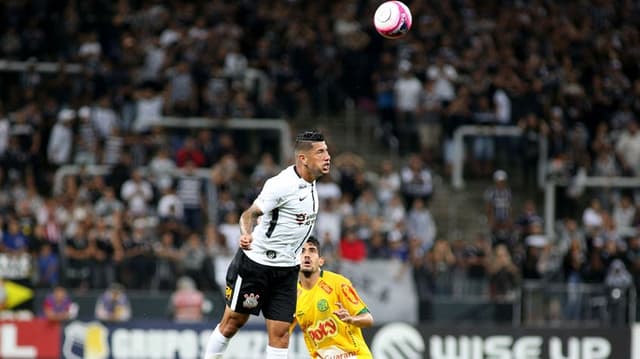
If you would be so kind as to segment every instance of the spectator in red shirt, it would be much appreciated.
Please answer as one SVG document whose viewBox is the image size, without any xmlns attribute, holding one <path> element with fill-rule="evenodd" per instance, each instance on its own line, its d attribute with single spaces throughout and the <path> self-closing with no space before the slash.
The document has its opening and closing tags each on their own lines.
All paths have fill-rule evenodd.
<svg viewBox="0 0 640 359">
<path fill-rule="evenodd" d="M 206 160 L 205 156 L 201 150 L 197 148 L 195 140 L 191 137 L 186 137 L 182 147 L 177 151 L 176 156 L 176 165 L 179 167 L 183 167 L 189 159 L 194 163 L 196 167 L 201 167 L 205 165 Z"/>
<path fill-rule="evenodd" d="M 203 310 L 205 307 L 206 301 L 202 292 L 196 288 L 194 281 L 189 277 L 184 276 L 177 280 L 177 290 L 171 295 L 170 308 L 174 320 L 178 322 L 198 322 L 203 320 Z"/>
<path fill-rule="evenodd" d="M 343 236 L 340 243 L 340 257 L 343 259 L 353 261 L 361 261 L 365 259 L 367 255 L 366 245 L 364 241 L 358 237 L 357 232 L 355 227 L 347 227 Z"/>
<path fill-rule="evenodd" d="M 44 315 L 48 320 L 61 322 L 73 319 L 77 316 L 78 308 L 77 304 L 71 300 L 65 288 L 61 286 L 57 286 L 53 289 L 52 293 L 47 296 L 43 304 L 43 309 Z"/>
</svg>

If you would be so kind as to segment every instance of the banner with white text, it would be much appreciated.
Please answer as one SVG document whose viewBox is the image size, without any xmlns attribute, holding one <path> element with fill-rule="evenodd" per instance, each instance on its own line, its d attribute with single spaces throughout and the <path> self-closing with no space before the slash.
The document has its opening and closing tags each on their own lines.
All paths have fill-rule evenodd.
<svg viewBox="0 0 640 359">
<path fill-rule="evenodd" d="M 395 322 L 364 330 L 365 337 L 375 359 L 413 358 L 444 359 L 612 359 L 624 358 L 640 359 L 640 326 L 612 328 L 524 328 L 477 326 L 449 326 L 413 325 L 401 322 Z M 167 321 L 134 321 L 118 324 L 108 324 L 95 321 L 73 321 L 61 327 L 58 323 L 41 319 L 0 321 L 0 359 L 58 359 L 201 359 L 213 323 L 180 324 Z M 263 359 L 268 339 L 263 322 L 261 325 L 248 324 L 231 341 L 224 359 Z M 297 330 L 290 339 L 289 359 L 310 359 L 301 334 Z"/>
<path fill-rule="evenodd" d="M 629 327 L 611 328 L 531 328 L 455 326 L 439 326 L 423 325 L 415 326 L 398 322 L 384 325 L 365 332 L 366 339 L 370 346 L 374 358 L 381 359 L 413 358 L 438 359 L 569 359 L 618 359 L 625 358 L 640 359 L 636 348 L 632 357 L 631 332 Z M 635 341 L 639 340 L 637 332 Z"/>
<path fill-rule="evenodd" d="M 97 322 L 72 321 L 64 327 L 62 341 L 62 358 L 71 359 L 200 359 L 207 342 L 213 323 L 180 324 L 167 321 L 134 321 L 117 324 L 109 324 Z M 264 359 L 268 338 L 264 325 L 246 325 L 230 342 L 224 359 Z M 289 354 L 290 359 L 309 359 L 302 335 L 298 332 L 294 332 L 291 339 Z"/>
<path fill-rule="evenodd" d="M 60 325 L 59 323 L 41 319 L 30 319 L 28 320 L 0 320 L 0 359 L 54 359 L 59 358 L 60 348 Z"/>
</svg>

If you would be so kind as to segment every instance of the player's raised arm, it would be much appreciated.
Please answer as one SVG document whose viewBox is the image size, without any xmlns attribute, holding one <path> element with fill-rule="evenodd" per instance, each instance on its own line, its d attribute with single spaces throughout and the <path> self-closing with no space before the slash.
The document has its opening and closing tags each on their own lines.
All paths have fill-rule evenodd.
<svg viewBox="0 0 640 359">
<path fill-rule="evenodd" d="M 264 213 L 260 209 L 256 204 L 252 204 L 250 207 L 241 214 L 239 222 L 241 234 L 239 243 L 241 248 L 247 250 L 251 250 L 251 243 L 253 239 L 251 234 L 258 218 Z"/>
</svg>

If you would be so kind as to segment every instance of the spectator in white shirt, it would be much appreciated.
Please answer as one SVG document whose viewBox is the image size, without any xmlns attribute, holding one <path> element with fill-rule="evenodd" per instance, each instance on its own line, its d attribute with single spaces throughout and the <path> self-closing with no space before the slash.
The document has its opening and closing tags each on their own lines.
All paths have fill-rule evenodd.
<svg viewBox="0 0 640 359">
<path fill-rule="evenodd" d="M 114 189 L 111 187 L 105 187 L 103 191 L 103 195 L 96 203 L 94 207 L 94 211 L 97 216 L 102 217 L 106 217 L 111 215 L 117 212 L 123 212 L 124 206 L 120 200 L 116 197 Z"/>
<path fill-rule="evenodd" d="M 220 233 L 224 236 L 226 242 L 227 248 L 237 248 L 239 245 L 240 230 L 239 219 L 239 214 L 235 211 L 230 211 L 225 214 L 224 218 L 224 222 L 220 224 L 218 228 Z"/>
<path fill-rule="evenodd" d="M 328 200 L 339 200 L 342 196 L 342 192 L 340 188 L 331 176 L 322 176 L 316 183 L 317 190 L 318 194 L 319 201 Z"/>
<path fill-rule="evenodd" d="M 154 180 L 156 186 L 162 190 L 172 185 L 173 175 L 176 168 L 175 161 L 170 157 L 169 150 L 163 147 L 164 148 L 159 148 L 155 155 L 152 159 L 149 164 L 150 175 Z"/>
<path fill-rule="evenodd" d="M 434 65 L 430 66 L 427 70 L 427 77 L 430 79 L 435 81 L 435 92 L 437 97 L 442 101 L 449 102 L 453 100 L 456 97 L 454 83 L 457 79 L 458 74 L 455 68 L 451 65 L 446 63 L 443 56 L 438 56 Z"/>
<path fill-rule="evenodd" d="M 622 164 L 625 174 L 631 174 L 636 176 L 640 175 L 640 133 L 637 121 L 633 120 L 628 122 L 626 130 L 622 131 L 616 143 L 616 152 Z"/>
<path fill-rule="evenodd" d="M 148 205 L 152 198 L 153 194 L 152 187 L 143 177 L 139 169 L 133 171 L 132 176 L 129 180 L 125 181 L 121 189 L 121 196 L 123 200 L 127 202 L 130 214 L 137 216 L 143 216 L 147 214 L 148 210 Z"/>
<path fill-rule="evenodd" d="M 4 155 L 8 147 L 9 141 L 10 126 L 10 122 L 3 112 L 3 107 L 0 101 L 0 158 Z"/>
<path fill-rule="evenodd" d="M 145 57 L 143 68 L 141 72 L 141 76 L 143 80 L 148 80 L 153 81 L 157 80 L 160 76 L 162 68 L 166 65 L 167 59 L 167 51 L 165 47 L 161 46 L 159 36 L 151 36 L 149 39 L 144 49 Z"/>
<path fill-rule="evenodd" d="M 415 149 L 418 139 L 416 129 L 417 129 L 416 116 L 420 106 L 420 100 L 422 96 L 423 86 L 420 80 L 411 71 L 412 65 L 408 61 L 404 61 L 399 64 L 400 77 L 394 85 L 396 109 L 398 115 L 396 119 L 395 134 L 404 140 L 400 142 L 401 147 L 405 149 Z"/>
<path fill-rule="evenodd" d="M 149 131 L 152 126 L 161 122 L 163 105 L 164 104 L 163 97 L 159 95 L 150 87 L 146 87 L 136 92 L 136 117 L 133 126 L 133 130 L 138 133 L 146 132 Z"/>
<path fill-rule="evenodd" d="M 389 231 L 396 227 L 397 224 L 405 220 L 406 216 L 406 210 L 400 195 L 394 195 L 389 202 L 384 208 L 383 211 L 382 216 L 384 220 L 384 230 Z"/>
<path fill-rule="evenodd" d="M 179 221 L 183 220 L 184 214 L 184 209 L 182 201 L 176 194 L 173 186 L 168 186 L 163 190 L 163 194 L 158 203 L 157 209 L 158 215 L 162 220 L 171 219 L 175 219 Z"/>
<path fill-rule="evenodd" d="M 99 42 L 95 33 L 90 33 L 85 35 L 81 45 L 78 50 L 79 57 L 87 61 L 92 62 L 96 62 L 100 59 L 102 52 L 102 48 L 100 42 Z"/>
<path fill-rule="evenodd" d="M 390 160 L 384 160 L 381 164 L 380 173 L 377 179 L 377 184 L 375 187 L 377 191 L 377 198 L 381 205 L 385 206 L 395 194 L 399 192 L 401 185 L 401 181 L 399 173 L 394 168 L 394 163 Z"/>
<path fill-rule="evenodd" d="M 335 249 L 339 243 L 341 234 L 342 215 L 338 210 L 338 199 L 328 199 L 321 202 L 321 209 L 317 216 L 316 225 L 314 230 L 318 238 L 322 238 L 324 240 L 329 240 Z"/>
<path fill-rule="evenodd" d="M 633 236 L 637 233 L 634 227 L 634 221 L 637 215 L 637 211 L 630 196 L 628 195 L 623 195 L 615 204 L 613 210 L 612 218 L 614 222 L 617 233 L 621 236 Z"/>
<path fill-rule="evenodd" d="M 96 131 L 91 121 L 91 109 L 87 106 L 83 106 L 78 111 L 77 115 L 79 123 L 78 126 L 78 135 L 76 138 L 74 161 L 77 164 L 95 164 L 97 160 L 98 148 L 98 140 Z"/>
<path fill-rule="evenodd" d="M 417 154 L 413 154 L 409 158 L 408 164 L 403 167 L 400 172 L 401 180 L 401 192 L 405 199 L 405 204 L 408 209 L 415 198 L 422 198 L 427 204 L 430 199 L 433 192 L 433 184 L 431 172 L 425 167 L 421 158 Z"/>
<path fill-rule="evenodd" d="M 108 95 L 103 95 L 98 101 L 96 105 L 91 112 L 91 121 L 100 139 L 104 139 L 111 134 L 114 127 L 119 125 L 119 118 L 117 114 L 113 109 L 111 104 L 111 100 Z"/>
<path fill-rule="evenodd" d="M 75 111 L 70 109 L 62 109 L 58 115 L 58 121 L 53 127 L 49 140 L 47 151 L 47 157 L 50 163 L 59 166 L 68 163 L 71 157 L 71 152 L 73 141 L 73 135 L 71 127 L 72 123 L 76 116 Z"/>
<path fill-rule="evenodd" d="M 437 232 L 436 224 L 430 212 L 421 198 L 416 198 L 413 202 L 412 206 L 408 213 L 407 222 L 407 233 L 412 240 L 418 240 L 422 249 L 426 251 L 431 248 L 435 240 Z"/>
</svg>

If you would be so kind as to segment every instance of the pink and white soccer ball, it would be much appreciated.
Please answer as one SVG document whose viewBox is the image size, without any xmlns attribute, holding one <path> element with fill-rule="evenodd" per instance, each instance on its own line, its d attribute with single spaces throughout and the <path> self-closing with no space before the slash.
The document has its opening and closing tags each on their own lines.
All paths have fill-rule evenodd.
<svg viewBox="0 0 640 359">
<path fill-rule="evenodd" d="M 376 11 L 374 17 L 374 25 L 378 33 L 386 38 L 395 39 L 402 37 L 410 30 L 412 23 L 412 15 L 409 8 L 402 1 L 386 1 L 379 6 Z"/>
</svg>

